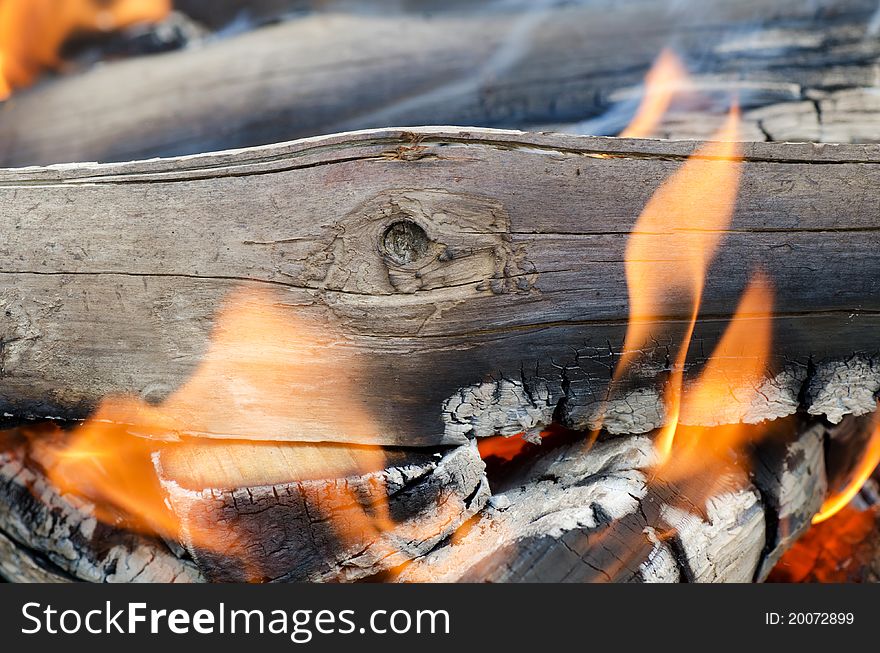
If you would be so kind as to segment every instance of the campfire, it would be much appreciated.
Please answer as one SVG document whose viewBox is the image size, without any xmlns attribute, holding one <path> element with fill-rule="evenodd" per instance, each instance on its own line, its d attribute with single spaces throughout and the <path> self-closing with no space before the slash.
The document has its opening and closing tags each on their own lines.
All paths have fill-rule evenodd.
<svg viewBox="0 0 880 653">
<path fill-rule="evenodd" d="M 712 0 L 698 13 L 640 3 L 475 3 L 467 9 L 414 1 L 389 12 L 369 3 L 124 0 L 0 0 L 0 119 L 4 269 L 0 283 L 0 400 L 5 424 L 0 439 L 0 576 L 13 581 L 174 582 L 386 581 L 391 582 L 827 582 L 875 580 L 877 573 L 880 366 L 876 363 L 880 264 L 873 194 L 880 161 L 871 126 L 880 114 L 872 72 L 880 47 L 872 35 L 875 8 L 854 0 L 822 0 L 819 12 L 792 2 L 745 9 Z"/>
</svg>

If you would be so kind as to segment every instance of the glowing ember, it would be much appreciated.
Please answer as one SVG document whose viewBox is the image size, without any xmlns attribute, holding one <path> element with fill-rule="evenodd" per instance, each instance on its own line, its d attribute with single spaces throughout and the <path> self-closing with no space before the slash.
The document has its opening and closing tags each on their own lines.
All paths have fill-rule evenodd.
<svg viewBox="0 0 880 653">
<path fill-rule="evenodd" d="M 880 417 L 875 422 L 874 430 L 866 449 L 858 465 L 851 474 L 844 487 L 830 495 L 823 504 L 818 514 L 814 516 L 812 523 L 817 524 L 829 519 L 846 506 L 856 495 L 880 463 Z"/>
<path fill-rule="evenodd" d="M 835 583 L 871 580 L 865 576 L 872 573 L 871 567 L 875 565 L 876 545 L 870 541 L 878 526 L 878 515 L 875 509 L 861 511 L 845 505 L 840 511 L 810 529 L 784 554 L 768 577 L 768 582 L 812 582 Z"/>
<path fill-rule="evenodd" d="M 631 122 L 618 136 L 625 137 L 640 138 L 650 136 L 671 104 L 676 94 L 687 89 L 689 85 L 687 72 L 681 60 L 670 50 L 664 49 L 659 56 L 646 76 L 644 95 L 636 114 Z"/>
<path fill-rule="evenodd" d="M 496 436 L 479 438 L 477 442 L 480 456 L 485 460 L 494 457 L 501 461 L 508 462 L 527 451 L 534 443 L 524 438 L 525 434 L 521 433 L 511 436 Z M 541 440 L 552 434 L 551 431 L 541 431 L 538 436 Z"/>
<path fill-rule="evenodd" d="M 674 361 L 664 398 L 667 422 L 658 439 L 658 449 L 663 459 L 669 455 L 680 411 L 683 368 L 699 310 L 706 273 L 733 214 L 740 180 L 740 149 L 737 143 L 739 112 L 733 109 L 723 127 L 715 136 L 715 142 L 706 144 L 654 193 L 639 218 L 628 241 L 625 258 L 630 308 L 630 315 L 623 353 L 615 371 L 614 380 L 619 380 L 630 367 L 641 350 L 650 345 L 653 323 L 671 312 L 667 309 L 673 298 L 684 299 L 689 307 L 688 325 Z M 658 260 L 659 252 L 668 252 L 665 260 Z"/>
<path fill-rule="evenodd" d="M 61 63 L 59 55 L 62 46 L 73 36 L 81 33 L 113 31 L 140 23 L 161 21 L 171 10 L 172 0 L 0 0 L 0 99 L 7 97 L 14 89 L 31 85 L 43 70 L 57 68 Z"/>
</svg>

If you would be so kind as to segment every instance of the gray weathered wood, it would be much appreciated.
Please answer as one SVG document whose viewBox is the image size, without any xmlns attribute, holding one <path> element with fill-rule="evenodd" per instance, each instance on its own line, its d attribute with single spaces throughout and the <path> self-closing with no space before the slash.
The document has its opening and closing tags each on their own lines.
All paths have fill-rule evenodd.
<svg viewBox="0 0 880 653">
<path fill-rule="evenodd" d="M 812 518 L 819 510 L 827 494 L 824 448 L 829 429 L 820 422 L 800 433 L 779 433 L 766 437 L 755 457 L 754 484 L 760 491 L 767 513 L 767 537 L 766 548 L 756 575 L 756 580 L 763 581 L 786 550 L 809 528 Z"/>
<path fill-rule="evenodd" d="M 743 112 L 740 138 L 745 141 L 821 142 L 834 143 L 874 143 L 880 141 L 880 94 L 875 86 L 858 86 L 866 81 L 856 79 L 851 87 L 834 90 L 796 89 L 789 100 L 781 102 L 779 96 L 753 100 L 754 107 Z M 727 105 L 719 102 L 716 106 L 705 109 L 686 110 L 673 108 L 664 115 L 649 136 L 670 139 L 709 139 L 724 121 Z M 706 88 L 725 89 L 731 97 L 737 93 L 741 84 L 734 81 L 710 84 L 699 75 L 691 82 L 697 93 L 710 94 Z M 578 133 L 589 127 L 590 123 L 584 125 L 553 125 L 554 130 Z"/>
<path fill-rule="evenodd" d="M 629 232 L 648 198 L 696 147 L 694 143 L 589 138 L 450 128 L 427 128 L 408 132 L 391 130 L 332 136 L 240 152 L 126 164 L 65 166 L 0 172 L 0 220 L 4 236 L 0 274 L 0 352 L 2 410 L 10 417 L 84 417 L 107 394 L 127 393 L 160 402 L 193 375 L 202 359 L 217 312 L 230 295 L 267 298 L 283 320 L 311 326 L 309 363 L 279 381 L 293 399 L 308 400 L 295 431 L 202 430 L 198 435 L 305 441 L 328 440 L 397 445 L 462 444 L 469 435 L 522 430 L 548 423 L 553 417 L 580 429 L 594 422 L 623 338 L 628 311 L 623 256 Z M 877 351 L 880 262 L 874 191 L 880 181 L 880 150 L 875 146 L 748 144 L 735 216 L 708 275 L 689 368 L 708 355 L 757 265 L 764 266 L 776 290 L 774 338 L 768 378 L 776 394 L 765 406 L 744 406 L 737 420 L 756 421 L 792 413 L 811 358 L 820 370 L 861 353 L 851 379 L 868 398 L 880 385 L 870 354 Z M 622 432 L 647 432 L 663 423 L 659 401 L 665 361 L 689 308 L 672 306 L 672 314 L 657 323 L 658 344 L 638 373 L 614 392 L 636 392 Z M 390 224 L 416 223 L 426 234 L 407 263 L 384 234 Z M 814 413 L 870 412 L 870 402 L 826 404 L 817 390 Z M 681 255 L 672 233 L 657 266 L 674 265 Z M 222 412 L 231 406 L 221 384 L 208 399 Z M 351 424 L 352 406 L 362 407 L 369 432 Z"/>
<path fill-rule="evenodd" d="M 674 5 L 647 0 L 616 2 L 611 12 L 605 2 L 588 1 L 572 3 L 526 3 L 514 9 L 481 2 L 476 12 L 445 12 L 432 17 L 395 13 L 388 15 L 317 14 L 185 51 L 99 66 L 86 74 L 60 78 L 15 96 L 0 109 L 0 165 L 12 166 L 77 161 L 117 161 L 249 146 L 338 131 L 394 125 L 455 124 L 514 127 L 577 121 L 601 114 L 615 104 L 614 92 L 639 85 L 646 70 L 663 47 L 674 46 L 699 72 L 719 80 L 746 80 L 740 100 L 747 106 L 804 99 L 807 90 L 873 85 L 880 44 L 865 33 L 876 6 L 873 0 L 823 0 L 808 4 L 795 0 L 781 2 L 708 0 Z"/>
<path fill-rule="evenodd" d="M 638 511 L 648 493 L 646 469 L 654 460 L 653 445 L 648 437 L 610 439 L 589 451 L 581 441 L 542 456 L 521 483 L 511 482 L 512 487 L 495 493 L 488 510 L 449 545 L 414 563 L 402 571 L 400 581 L 507 582 L 511 581 L 576 582 L 603 580 L 631 580 L 639 576 L 641 567 L 662 556 L 662 544 L 653 541 L 643 532 L 649 525 Z M 672 573 L 665 569 L 657 572 L 663 578 L 678 577 L 677 566 Z"/>
</svg>

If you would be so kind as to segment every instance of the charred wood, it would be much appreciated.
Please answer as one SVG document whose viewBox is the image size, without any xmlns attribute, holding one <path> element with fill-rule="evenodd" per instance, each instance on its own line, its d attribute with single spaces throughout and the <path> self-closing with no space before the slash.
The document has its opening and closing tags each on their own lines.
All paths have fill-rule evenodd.
<svg viewBox="0 0 880 653">
<path fill-rule="evenodd" d="M 508 481 L 491 497 L 488 508 L 447 545 L 404 567 L 397 579 L 405 581 L 686 582 L 746 582 L 763 579 L 781 555 L 807 527 L 825 497 L 824 452 L 825 427 L 819 422 L 802 428 L 791 418 L 775 428 L 788 436 L 772 438 L 756 455 L 756 473 L 751 476 L 732 467 L 719 474 L 704 470 L 687 479 L 668 480 L 650 466 L 655 462 L 651 441 L 641 437 L 608 439 L 588 449 L 582 441 L 544 453 L 523 473 Z"/>
<path fill-rule="evenodd" d="M 97 582 L 192 582 L 204 579 L 192 563 L 178 558 L 162 541 L 127 531 L 123 523 L 111 525 L 97 520 L 93 505 L 80 497 L 61 493 L 46 477 L 37 462 L 29 457 L 26 441 L 14 442 L 7 439 L 0 450 L 0 560 L 0 575 L 8 580 L 34 582 L 66 582 L 70 580 Z"/>
<path fill-rule="evenodd" d="M 181 541 L 209 581 L 350 581 L 377 576 L 430 551 L 483 507 L 490 493 L 476 447 L 468 445 L 440 453 L 385 451 L 379 470 L 358 470 L 366 453 L 355 448 L 314 445 L 269 446 L 217 444 L 181 454 L 166 452 L 157 459 L 158 471 L 173 511 L 181 521 Z M 232 459 L 243 461 L 233 475 L 224 461 Z M 200 542 L 197 533 L 211 534 Z M 312 457 L 315 465 L 303 465 Z"/>
</svg>

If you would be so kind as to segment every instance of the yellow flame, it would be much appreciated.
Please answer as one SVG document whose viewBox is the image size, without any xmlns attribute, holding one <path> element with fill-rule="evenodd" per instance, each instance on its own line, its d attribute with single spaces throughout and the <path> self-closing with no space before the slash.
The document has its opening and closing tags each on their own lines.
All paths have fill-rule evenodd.
<svg viewBox="0 0 880 653">
<path fill-rule="evenodd" d="M 644 94 L 638 110 L 630 123 L 618 136 L 623 137 L 641 138 L 651 136 L 672 102 L 676 94 L 688 88 L 689 84 L 688 76 L 685 66 L 677 56 L 669 49 L 664 49 L 654 63 L 651 69 L 646 76 Z"/>
<path fill-rule="evenodd" d="M 873 433 L 865 451 L 858 465 L 851 475 L 849 480 L 842 490 L 828 497 L 824 502 L 819 512 L 813 517 L 812 524 L 818 524 L 832 517 L 847 505 L 856 495 L 880 463 L 880 416 L 875 422 Z"/>
<path fill-rule="evenodd" d="M 689 306 L 687 326 L 674 360 L 664 396 L 666 424 L 658 438 L 657 445 L 661 458 L 668 456 L 679 417 L 684 363 L 699 311 L 706 273 L 734 211 L 741 173 L 740 147 L 737 142 L 739 112 L 735 107 L 712 141 L 703 146 L 671 177 L 656 191 L 643 210 L 628 241 L 625 256 L 630 313 L 623 353 L 615 371 L 614 380 L 619 380 L 645 346 L 650 344 L 652 323 L 667 315 L 673 298 L 684 299 Z M 658 253 L 664 253 L 664 260 L 658 260 Z"/>
<path fill-rule="evenodd" d="M 734 316 L 699 377 L 680 404 L 683 412 L 697 423 L 709 423 L 718 406 L 731 401 L 733 394 L 738 402 L 748 403 L 757 396 L 760 381 L 766 376 L 766 366 L 771 352 L 773 295 L 769 279 L 760 270 L 753 278 L 741 299 Z M 739 451 L 752 440 L 762 437 L 762 430 L 739 423 L 712 427 L 688 427 L 680 430 L 678 422 L 671 422 L 663 429 L 670 441 L 665 443 L 660 464 L 665 480 L 685 478 L 710 468 L 714 462 L 723 460 L 729 451 Z M 670 456 L 672 437 L 676 438 L 676 449 Z"/>
</svg>

